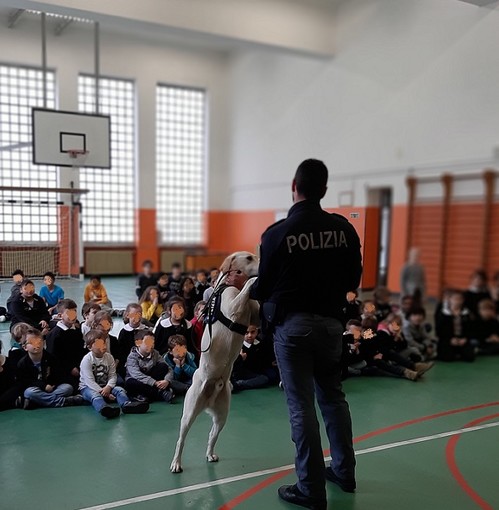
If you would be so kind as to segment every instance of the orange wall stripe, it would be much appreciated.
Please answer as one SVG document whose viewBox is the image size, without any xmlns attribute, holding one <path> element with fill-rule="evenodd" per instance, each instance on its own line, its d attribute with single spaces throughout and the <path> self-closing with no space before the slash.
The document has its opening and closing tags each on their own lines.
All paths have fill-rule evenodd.
<svg viewBox="0 0 499 510">
<path fill-rule="evenodd" d="M 362 284 L 363 288 L 368 289 L 376 287 L 377 281 L 379 254 L 380 215 L 380 208 L 376 206 L 370 206 L 366 208 L 365 215 L 366 218 L 365 223 L 364 250 L 363 257 L 363 273 Z"/>
<path fill-rule="evenodd" d="M 392 205 L 390 233 L 390 245 L 388 263 L 388 270 L 387 287 L 393 292 L 400 292 L 400 272 L 402 267 L 406 260 L 407 233 L 408 205 Z"/>
<path fill-rule="evenodd" d="M 135 270 L 136 272 L 140 272 L 143 261 L 148 259 L 153 262 L 153 270 L 159 270 L 159 260 L 158 237 L 156 229 L 156 209 L 138 209 L 136 212 L 136 230 L 137 234 L 136 245 Z"/>
</svg>

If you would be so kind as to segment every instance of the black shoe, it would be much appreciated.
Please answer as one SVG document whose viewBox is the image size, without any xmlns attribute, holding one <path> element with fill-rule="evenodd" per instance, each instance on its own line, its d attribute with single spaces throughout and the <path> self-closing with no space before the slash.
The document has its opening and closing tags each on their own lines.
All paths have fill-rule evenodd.
<svg viewBox="0 0 499 510">
<path fill-rule="evenodd" d="M 122 406 L 122 409 L 123 413 L 128 414 L 143 414 L 147 412 L 149 408 L 149 404 L 146 402 L 135 402 L 129 401 Z"/>
<path fill-rule="evenodd" d="M 278 494 L 281 499 L 290 503 L 314 510 L 327 510 L 327 500 L 317 500 L 313 498 L 305 496 L 301 492 L 296 485 L 284 485 L 278 488 Z"/>
<path fill-rule="evenodd" d="M 64 406 L 78 406 L 83 404 L 84 400 L 82 396 L 78 394 L 79 395 L 70 396 L 65 398 L 64 401 Z"/>
<path fill-rule="evenodd" d="M 144 402 L 149 403 L 149 402 L 148 398 L 142 395 L 138 395 L 134 397 L 133 396 L 132 401 L 137 402 Z"/>
<path fill-rule="evenodd" d="M 112 419 L 118 417 L 120 414 L 120 409 L 117 407 L 107 406 L 105 406 L 100 410 L 100 414 L 104 417 L 108 419 Z"/>
<path fill-rule="evenodd" d="M 24 398 L 23 405 L 22 409 L 23 408 L 25 410 L 32 410 L 36 408 L 36 405 L 28 398 Z"/>
<path fill-rule="evenodd" d="M 331 467 L 327 467 L 325 471 L 326 479 L 334 483 L 340 487 L 344 492 L 354 493 L 356 488 L 356 484 L 355 480 L 343 480 L 336 476 Z"/>
<path fill-rule="evenodd" d="M 172 404 L 174 403 L 175 395 L 172 389 L 168 389 L 161 391 L 161 393 L 160 394 L 162 399 L 166 402 Z"/>
</svg>

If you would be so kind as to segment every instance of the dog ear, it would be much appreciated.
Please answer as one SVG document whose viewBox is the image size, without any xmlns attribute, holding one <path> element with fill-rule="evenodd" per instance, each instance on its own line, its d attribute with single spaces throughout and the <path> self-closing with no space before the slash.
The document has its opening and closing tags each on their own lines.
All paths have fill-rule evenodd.
<svg viewBox="0 0 499 510">
<path fill-rule="evenodd" d="M 236 258 L 235 254 L 234 255 L 228 256 L 223 262 L 220 268 L 220 271 L 225 274 L 226 273 L 230 270 L 232 264 Z"/>
</svg>

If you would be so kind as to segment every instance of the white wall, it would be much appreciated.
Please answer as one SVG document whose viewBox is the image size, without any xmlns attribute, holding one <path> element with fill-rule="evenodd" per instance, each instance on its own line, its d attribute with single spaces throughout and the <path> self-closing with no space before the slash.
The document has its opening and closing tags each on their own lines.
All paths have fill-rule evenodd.
<svg viewBox="0 0 499 510">
<path fill-rule="evenodd" d="M 155 87 L 157 82 L 207 88 L 209 105 L 209 131 L 208 164 L 210 171 L 209 186 L 214 192 L 209 194 L 208 207 L 218 209 L 228 208 L 227 192 L 216 191 L 223 189 L 228 178 L 228 115 L 226 103 L 228 58 L 225 53 L 200 48 L 196 49 L 162 44 L 158 42 L 143 40 L 131 33 L 126 35 L 101 31 L 100 43 L 101 51 L 101 75 L 134 80 L 136 84 L 138 123 L 138 138 L 139 206 L 143 208 L 155 208 Z M 54 36 L 51 30 L 47 31 L 47 44 L 48 66 L 56 70 L 59 96 L 59 109 L 77 111 L 77 78 L 79 72 L 94 73 L 94 38 L 92 25 L 73 24 L 67 28 L 61 36 Z M 26 16 L 14 29 L 8 29 L 4 24 L 0 28 L 0 46 L 3 50 L 0 59 L 3 63 L 9 63 L 41 66 L 40 21 Z M 71 169 L 62 169 L 62 186 L 73 177 Z"/>
<path fill-rule="evenodd" d="M 334 207 L 351 192 L 356 206 L 366 205 L 368 188 L 393 186 L 395 203 L 406 202 L 405 176 L 410 172 L 427 175 L 451 171 L 469 171 L 499 164 L 491 158 L 499 143 L 499 7 L 483 8 L 455 0 L 346 0 L 341 3 L 328 35 L 320 31 L 322 39 L 332 38 L 336 52 L 335 58 L 322 58 L 289 51 L 254 46 L 231 52 L 216 50 L 188 38 L 183 44 L 153 37 L 146 39 L 133 31 L 116 33 L 101 29 L 101 72 L 105 75 L 135 79 L 137 87 L 140 189 L 140 207 L 154 207 L 154 88 L 157 82 L 206 87 L 209 98 L 209 209 L 286 209 L 290 203 L 290 181 L 297 164 L 306 157 L 320 157 L 328 164 L 332 177 L 325 205 Z M 73 24 L 59 37 L 48 35 L 48 64 L 57 71 L 60 88 L 60 109 L 76 110 L 77 72 L 93 72 L 93 28 Z M 0 25 L 1 61 L 37 65 L 41 64 L 39 23 L 23 17 L 14 30 Z M 80 0 L 53 0 L 53 4 L 84 5 Z M 258 3 L 260 16 L 265 16 L 265 2 Z M 294 12 L 299 12 L 299 1 L 292 0 Z M 326 5 L 327 1 L 313 0 L 316 6 Z M 274 1 L 271 19 L 280 0 Z M 305 23 L 310 28 L 312 13 Z"/>
<path fill-rule="evenodd" d="M 353 189 L 355 205 L 365 205 L 368 187 L 393 186 L 395 203 L 404 203 L 407 198 L 405 178 L 410 170 L 417 174 L 439 174 L 446 171 L 478 171 L 499 161 L 493 161 L 494 150 L 499 146 L 499 7 L 482 8 L 453 0 L 347 0 L 340 7 L 336 24 L 336 58 L 323 60 L 259 51 L 247 51 L 234 57 L 231 76 L 233 140 L 231 158 L 233 207 L 237 209 L 283 208 L 290 204 L 289 184 L 297 164 L 306 157 L 319 157 L 329 165 L 332 176 L 325 206 L 337 207 L 339 192 Z"/>
</svg>

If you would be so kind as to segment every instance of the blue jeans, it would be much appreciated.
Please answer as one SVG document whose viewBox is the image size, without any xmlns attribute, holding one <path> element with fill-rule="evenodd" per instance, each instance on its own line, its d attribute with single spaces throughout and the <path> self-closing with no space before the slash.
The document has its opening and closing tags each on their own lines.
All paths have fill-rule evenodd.
<svg viewBox="0 0 499 510">
<path fill-rule="evenodd" d="M 304 495 L 314 498 L 325 499 L 325 468 L 318 421 L 315 406 L 316 397 L 325 425 L 332 455 L 331 468 L 340 479 L 355 480 L 355 457 L 352 441 L 352 428 L 349 407 L 342 390 L 341 379 L 342 325 L 338 320 L 310 313 L 289 313 L 283 323 L 275 327 L 274 340 L 274 348 L 284 390 L 286 395 L 290 419 L 292 438 L 296 448 L 295 467 L 298 478 L 298 488 Z"/>
<path fill-rule="evenodd" d="M 99 392 L 92 389 L 88 387 L 84 387 L 80 392 L 85 400 L 91 403 L 94 408 L 97 412 L 100 412 L 102 408 L 108 404 L 104 398 Z M 123 388 L 119 386 L 115 386 L 110 393 L 115 396 L 118 404 L 121 408 L 125 404 L 131 400 Z"/>
<path fill-rule="evenodd" d="M 24 392 L 24 397 L 31 400 L 34 403 L 41 407 L 60 407 L 64 406 L 65 398 L 73 394 L 73 387 L 69 384 L 64 383 L 59 385 L 50 393 L 43 390 L 37 387 L 28 387 Z"/>
</svg>

